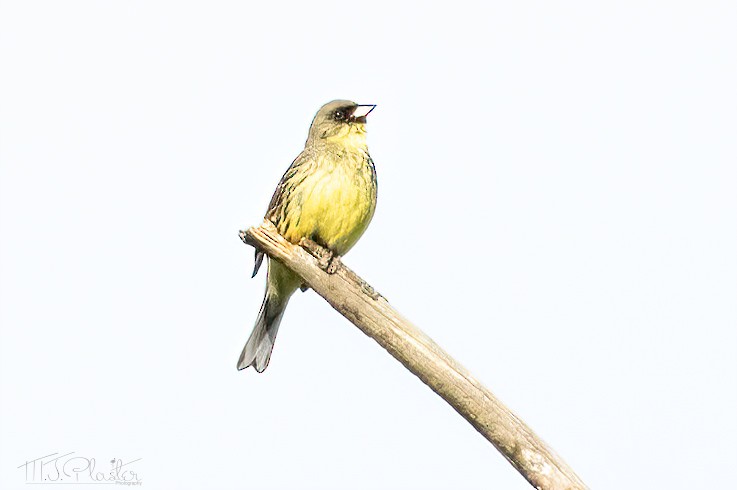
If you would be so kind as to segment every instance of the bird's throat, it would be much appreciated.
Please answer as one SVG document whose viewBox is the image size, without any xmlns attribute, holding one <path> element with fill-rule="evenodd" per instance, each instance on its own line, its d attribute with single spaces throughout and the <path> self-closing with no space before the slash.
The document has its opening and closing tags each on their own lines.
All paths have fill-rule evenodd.
<svg viewBox="0 0 737 490">
<path fill-rule="evenodd" d="M 332 147 L 331 150 L 336 151 L 353 153 L 351 152 L 366 153 L 367 151 L 367 146 L 365 125 L 361 124 L 351 124 L 346 131 L 340 133 L 329 137 L 324 140 L 324 143 Z"/>
</svg>

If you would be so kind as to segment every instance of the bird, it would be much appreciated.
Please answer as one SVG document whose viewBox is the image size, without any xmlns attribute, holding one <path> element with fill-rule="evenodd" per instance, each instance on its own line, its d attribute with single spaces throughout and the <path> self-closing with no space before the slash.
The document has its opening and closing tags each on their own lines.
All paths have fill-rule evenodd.
<svg viewBox="0 0 737 490">
<path fill-rule="evenodd" d="M 291 243 L 299 244 L 304 238 L 328 250 L 331 260 L 338 259 L 350 250 L 366 230 L 374 215 L 377 201 L 377 179 L 375 165 L 368 151 L 366 136 L 366 117 L 377 106 L 373 104 L 360 104 L 347 100 L 334 100 L 322 106 L 313 118 L 304 148 L 283 175 L 271 199 L 265 218 L 273 223 L 281 235 Z M 300 277 L 278 261 L 268 258 L 266 290 L 255 324 L 238 360 L 238 371 L 252 366 L 261 374 L 268 366 L 277 333 L 289 299 L 298 288 L 307 289 Z M 252 277 L 256 277 L 265 255 L 257 249 Z"/>
</svg>

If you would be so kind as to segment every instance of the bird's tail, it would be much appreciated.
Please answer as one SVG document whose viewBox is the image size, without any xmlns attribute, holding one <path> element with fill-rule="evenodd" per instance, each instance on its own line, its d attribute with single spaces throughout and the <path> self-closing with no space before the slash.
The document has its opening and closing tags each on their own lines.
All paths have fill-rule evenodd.
<svg viewBox="0 0 737 490">
<path fill-rule="evenodd" d="M 258 373 L 264 372 L 268 364 L 278 330 L 289 298 L 283 300 L 273 293 L 271 288 L 267 288 L 266 294 L 262 304 L 253 330 L 241 353 L 237 366 L 239 371 L 253 365 Z"/>
</svg>

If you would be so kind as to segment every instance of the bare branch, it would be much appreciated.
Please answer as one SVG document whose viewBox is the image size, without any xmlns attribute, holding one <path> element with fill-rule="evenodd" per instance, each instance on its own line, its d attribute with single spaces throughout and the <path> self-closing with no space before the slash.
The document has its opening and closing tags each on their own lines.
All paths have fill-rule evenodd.
<svg viewBox="0 0 737 490">
<path fill-rule="evenodd" d="M 309 286 L 362 331 L 377 342 L 448 403 L 501 452 L 504 457 L 524 476 L 533 487 L 543 490 L 577 490 L 587 488 L 576 474 L 540 438 L 464 368 L 425 334 L 405 319 L 364 281 L 341 263 L 330 265 L 336 272 L 330 275 L 320 267 L 320 259 L 326 254 L 312 243 L 302 243 L 309 251 L 291 243 L 279 235 L 273 224 L 267 220 L 261 225 L 240 233 L 241 239 L 283 263 L 303 278 Z"/>
</svg>

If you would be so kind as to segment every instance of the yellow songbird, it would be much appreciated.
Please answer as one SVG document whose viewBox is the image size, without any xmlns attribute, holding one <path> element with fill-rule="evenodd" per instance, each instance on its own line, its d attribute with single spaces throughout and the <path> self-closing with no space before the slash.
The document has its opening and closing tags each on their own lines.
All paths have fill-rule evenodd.
<svg viewBox="0 0 737 490">
<path fill-rule="evenodd" d="M 369 225 L 375 210 L 377 194 L 377 182 L 374 164 L 368 152 L 366 141 L 366 117 L 376 105 L 361 105 L 345 100 L 337 100 L 325 104 L 314 117 L 304 149 L 284 174 L 271 200 L 266 216 L 286 239 L 297 245 L 303 237 L 326 248 L 337 257 L 344 255 L 357 241 Z M 277 261 L 269 259 L 268 264 L 266 293 L 253 330 L 238 360 L 239 371 L 253 365 L 258 372 L 263 372 L 267 367 L 281 320 L 290 297 L 302 283 L 299 277 Z M 253 277 L 257 273 L 263 259 L 263 253 L 257 251 Z"/>
</svg>

